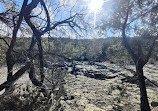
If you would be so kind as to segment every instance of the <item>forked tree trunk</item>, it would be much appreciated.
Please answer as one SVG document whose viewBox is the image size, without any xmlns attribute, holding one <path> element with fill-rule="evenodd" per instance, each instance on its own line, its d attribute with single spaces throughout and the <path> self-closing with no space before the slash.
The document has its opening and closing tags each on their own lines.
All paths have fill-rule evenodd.
<svg viewBox="0 0 158 111">
<path fill-rule="evenodd" d="M 143 67 L 142 67 L 138 65 L 136 65 L 136 70 L 138 77 L 139 81 L 140 95 L 141 107 L 141 111 L 151 111 L 148 100 L 146 88 L 145 80 L 143 72 Z"/>
<path fill-rule="evenodd" d="M 128 42 L 126 34 L 126 28 L 128 19 L 129 9 L 128 7 L 128 9 L 124 23 L 122 27 L 122 32 L 123 42 L 125 47 L 132 58 L 136 66 L 136 70 L 139 81 L 140 95 L 140 100 L 141 104 L 140 107 L 141 111 L 151 111 L 149 104 L 148 98 L 147 95 L 145 80 L 143 72 L 143 68 L 144 66 L 148 61 L 151 55 L 155 45 L 155 42 L 157 35 L 154 39 L 152 44 L 149 49 L 148 53 L 145 58 L 142 50 L 141 44 L 138 44 L 138 54 L 135 54 L 134 50 L 132 50 L 132 49 Z"/>
</svg>

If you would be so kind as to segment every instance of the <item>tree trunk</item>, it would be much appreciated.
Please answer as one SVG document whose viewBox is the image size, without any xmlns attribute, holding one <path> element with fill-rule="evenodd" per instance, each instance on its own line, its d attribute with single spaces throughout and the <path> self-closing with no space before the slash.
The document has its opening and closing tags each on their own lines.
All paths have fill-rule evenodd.
<svg viewBox="0 0 158 111">
<path fill-rule="evenodd" d="M 0 91 L 1 91 L 5 88 L 9 88 L 11 84 L 13 84 L 18 78 L 24 74 L 24 72 L 25 72 L 29 69 L 31 64 L 29 63 L 31 62 L 27 62 L 25 66 L 21 67 L 21 69 L 20 69 L 12 76 L 11 76 L 10 80 L 8 80 L 0 85 Z"/>
<path fill-rule="evenodd" d="M 21 10 L 19 16 L 16 26 L 15 25 L 13 31 L 12 35 L 11 44 L 10 42 L 9 48 L 6 54 L 6 58 L 8 70 L 8 75 L 7 80 L 11 80 L 11 79 L 13 75 L 13 71 L 14 61 L 15 63 L 13 56 L 12 55 L 13 49 L 15 45 L 18 31 L 21 25 L 23 18 L 26 8 L 28 0 L 24 0 L 24 2 L 23 2 Z"/>
<path fill-rule="evenodd" d="M 7 79 L 8 81 L 12 79 L 11 78 L 13 74 L 13 67 L 14 65 L 13 60 L 12 58 L 11 60 L 12 56 L 7 55 L 7 66 L 8 74 Z"/>
<path fill-rule="evenodd" d="M 136 65 L 136 70 L 138 77 L 139 81 L 140 95 L 141 104 L 140 108 L 141 106 L 141 111 L 151 111 L 148 100 L 146 88 L 145 80 L 143 72 L 143 67 L 137 66 Z"/>
<path fill-rule="evenodd" d="M 43 58 L 44 60 L 43 53 L 43 49 L 41 41 L 41 35 L 39 34 L 35 34 L 37 42 L 39 53 L 39 58 L 40 66 L 39 67 L 40 69 L 41 81 L 40 80 L 41 84 L 43 84 L 44 78 L 45 77 L 44 74 L 44 62 Z"/>
</svg>

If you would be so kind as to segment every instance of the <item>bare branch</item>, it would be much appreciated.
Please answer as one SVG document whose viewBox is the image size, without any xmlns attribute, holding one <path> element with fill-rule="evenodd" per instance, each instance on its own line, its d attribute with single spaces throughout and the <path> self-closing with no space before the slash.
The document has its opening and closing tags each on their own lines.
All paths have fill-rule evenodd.
<svg viewBox="0 0 158 111">
<path fill-rule="evenodd" d="M 75 15 L 68 18 L 62 21 L 55 23 L 53 26 L 46 30 L 42 31 L 42 35 L 43 34 L 46 32 L 54 29 L 58 26 L 62 24 L 68 23 L 66 24 L 68 24 L 73 21 L 74 17 L 75 19 L 76 13 Z"/>
<path fill-rule="evenodd" d="M 152 12 L 152 8 L 150 10 L 149 9 L 145 9 L 146 12 L 144 12 L 144 10 L 142 12 L 140 12 L 140 15 L 135 14 L 135 15 L 132 16 L 137 16 L 128 23 L 127 25 L 131 24 L 131 23 L 151 12 Z M 144 13 L 143 12 L 144 12 Z"/>
<path fill-rule="evenodd" d="M 0 38 L 1 39 L 5 42 L 8 47 L 9 47 L 9 45 L 7 41 L 6 42 L 5 38 L 1 37 Z"/>
<path fill-rule="evenodd" d="M 44 31 L 44 33 L 46 29 L 47 31 L 50 27 L 50 17 L 48 11 L 48 10 L 43 0 L 40 1 L 41 4 L 44 8 L 45 12 L 47 16 L 47 25 Z"/>
</svg>

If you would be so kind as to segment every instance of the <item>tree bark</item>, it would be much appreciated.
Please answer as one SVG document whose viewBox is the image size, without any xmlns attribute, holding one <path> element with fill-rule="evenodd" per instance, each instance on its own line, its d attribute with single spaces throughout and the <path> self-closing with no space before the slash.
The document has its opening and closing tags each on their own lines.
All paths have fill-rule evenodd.
<svg viewBox="0 0 158 111">
<path fill-rule="evenodd" d="M 7 80 L 11 80 L 11 78 L 13 74 L 13 67 L 15 62 L 13 57 L 12 54 L 13 49 L 16 42 L 16 40 L 17 34 L 23 19 L 24 15 L 28 0 L 24 0 L 21 10 L 19 16 L 19 18 L 16 25 L 13 30 L 13 33 L 11 42 L 8 50 L 6 54 L 6 58 L 8 71 L 8 75 Z"/>
<path fill-rule="evenodd" d="M 25 71 L 27 71 L 30 67 L 30 62 L 27 62 L 25 66 L 24 66 L 20 69 L 12 76 L 11 76 L 10 80 L 8 80 L 2 84 L 0 86 L 0 91 L 1 91 L 5 88 L 9 88 L 11 84 L 13 84 L 19 77 L 23 75 Z"/>
<path fill-rule="evenodd" d="M 40 34 L 36 34 L 36 38 L 39 52 L 39 56 L 40 68 L 39 66 L 40 69 L 41 81 L 40 80 L 41 84 L 42 84 L 44 80 L 44 60 L 43 53 L 43 49 L 41 41 L 41 35 Z"/>
<path fill-rule="evenodd" d="M 136 71 L 138 76 L 139 82 L 140 93 L 141 107 L 141 111 L 151 111 L 148 100 L 146 88 L 145 80 L 143 72 L 143 67 L 142 67 L 138 65 L 136 65 Z"/>
</svg>

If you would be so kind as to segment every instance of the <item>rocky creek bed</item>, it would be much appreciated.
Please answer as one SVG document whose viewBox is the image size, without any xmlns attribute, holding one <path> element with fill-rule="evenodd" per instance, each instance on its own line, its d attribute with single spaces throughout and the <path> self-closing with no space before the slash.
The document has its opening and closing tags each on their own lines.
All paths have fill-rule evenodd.
<svg viewBox="0 0 158 111">
<path fill-rule="evenodd" d="M 136 76 L 134 76 L 134 72 L 133 72 L 135 69 L 133 65 L 129 65 L 124 68 L 119 66 L 115 64 L 112 64 L 108 62 L 103 62 L 101 63 L 97 62 L 93 65 L 89 65 L 88 62 L 76 62 L 76 68 L 74 73 L 72 74 L 71 68 L 71 64 L 66 67 L 67 71 L 67 73 L 65 77 L 64 78 L 64 86 L 63 84 L 64 91 L 64 95 L 61 97 L 60 102 L 61 106 L 64 111 L 139 111 L 140 98 L 139 93 L 138 82 Z M 146 79 L 148 96 L 152 111 L 158 111 L 158 104 L 157 106 L 158 98 L 158 87 L 154 86 L 152 83 L 147 80 Z M 147 64 L 144 69 L 144 73 L 147 78 L 151 81 L 156 84 L 158 84 L 158 68 L 157 70 L 158 64 Z M 26 85 L 31 84 L 31 80 L 30 82 L 27 72 L 14 84 L 23 84 L 23 87 L 26 87 Z M 6 67 L 1 67 L 0 70 L 0 83 L 3 83 L 6 79 L 6 71 L 7 73 Z M 20 67 L 18 66 L 17 66 L 15 70 L 16 70 Z M 46 73 L 49 73 L 49 69 L 48 72 Z M 46 75 L 49 76 L 51 75 Z"/>
<path fill-rule="evenodd" d="M 65 87 L 66 91 L 66 93 L 70 96 L 74 98 L 69 100 L 63 101 L 61 101 L 62 103 L 65 107 L 65 111 L 138 111 L 140 102 L 139 89 L 137 83 L 138 83 L 136 78 L 130 69 L 135 70 L 134 66 L 130 65 L 126 67 L 127 69 L 121 67 L 115 64 L 112 64 L 108 62 L 105 62 L 101 63 L 97 63 L 94 65 L 89 65 L 86 63 L 84 63 L 76 65 L 77 71 L 74 75 L 69 73 L 65 79 L 66 83 Z M 152 81 L 157 84 L 158 78 L 158 71 L 157 67 L 158 65 L 153 65 L 149 64 L 145 66 L 144 71 L 146 77 Z M 158 102 L 158 88 L 153 85 L 148 81 L 146 81 L 147 85 L 147 90 L 149 99 L 149 103 Z M 151 107 L 153 111 L 158 111 L 158 107 L 157 107 L 152 104 L 152 106 Z"/>
</svg>

